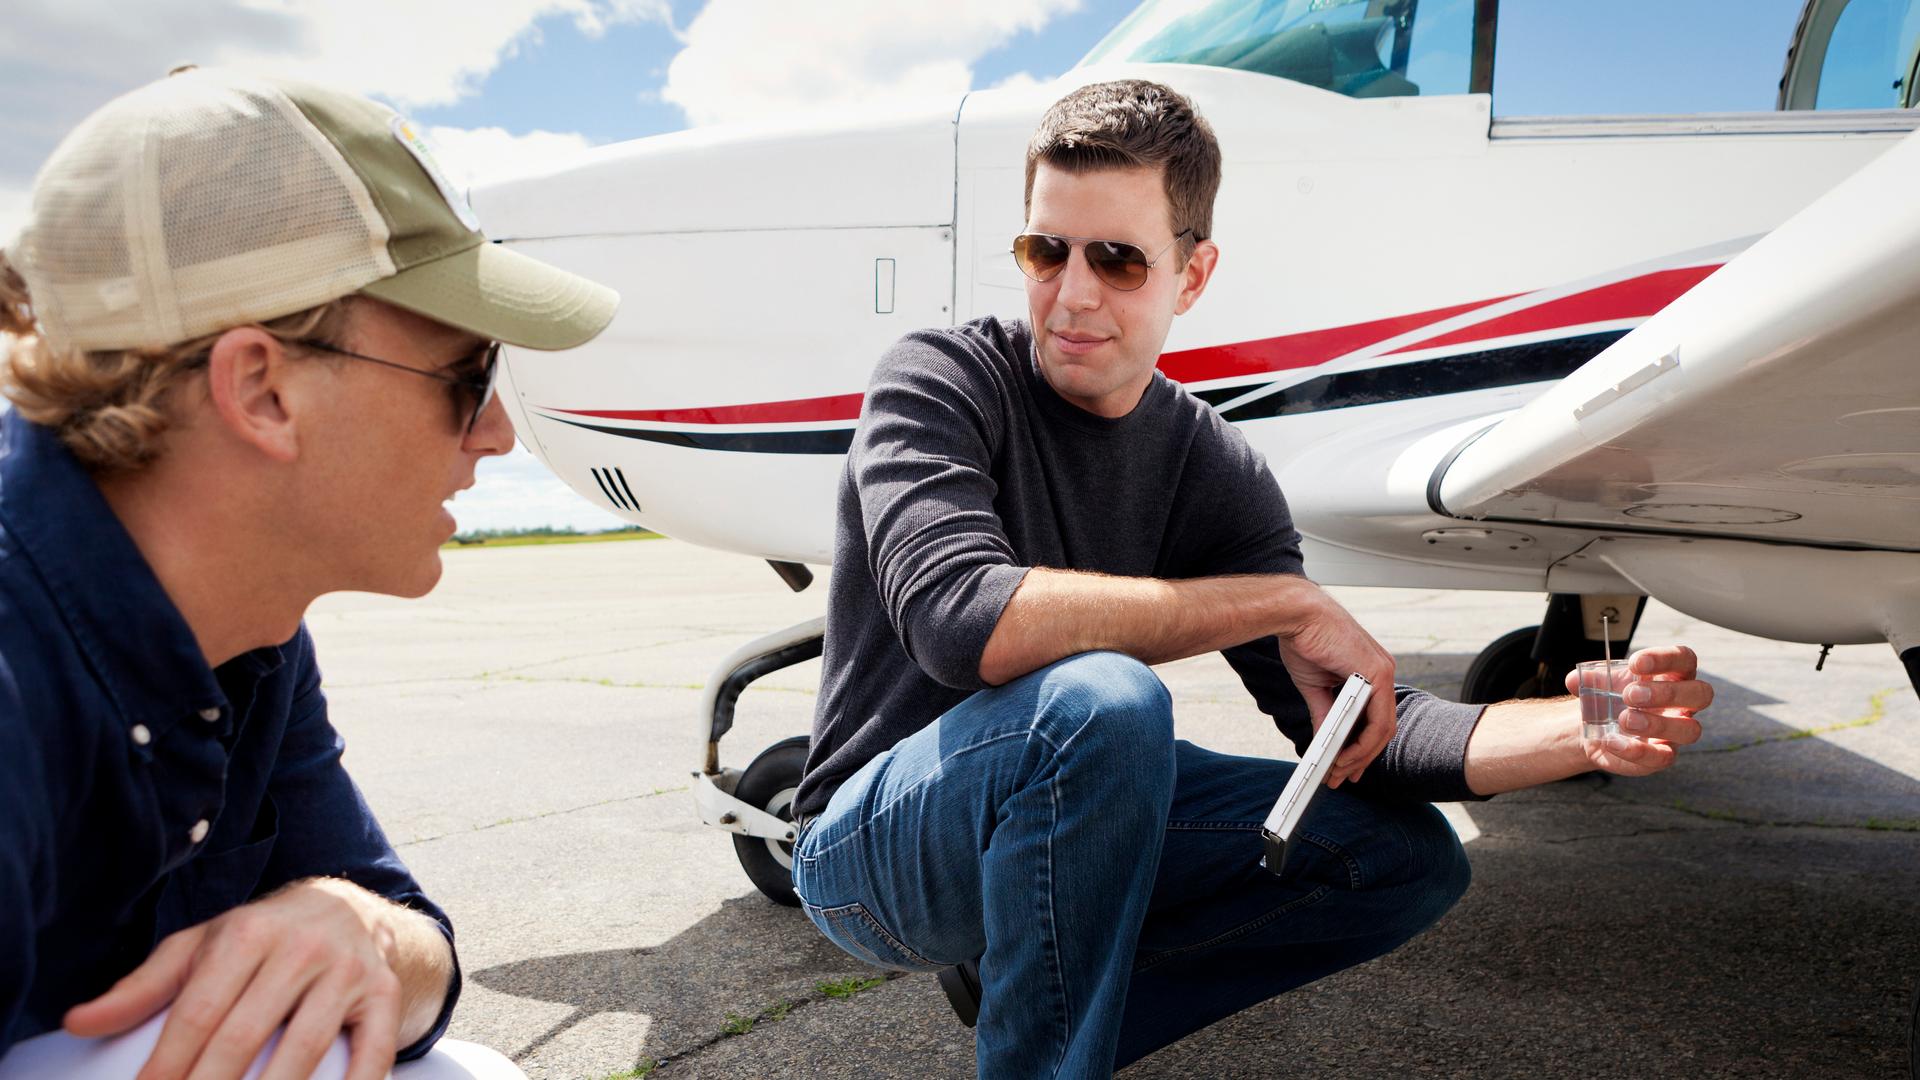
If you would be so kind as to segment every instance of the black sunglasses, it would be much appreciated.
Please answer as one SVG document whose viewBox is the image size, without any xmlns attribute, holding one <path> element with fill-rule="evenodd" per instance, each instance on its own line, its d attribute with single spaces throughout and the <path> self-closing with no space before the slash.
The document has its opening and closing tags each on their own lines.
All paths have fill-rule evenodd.
<svg viewBox="0 0 1920 1080">
<path fill-rule="evenodd" d="M 463 437 L 470 434 L 481 415 L 494 398 L 497 386 L 496 375 L 501 342 L 489 341 L 470 356 L 450 366 L 472 368 L 477 362 L 478 368 L 463 375 L 452 375 L 419 369 L 395 362 L 350 351 L 314 339 L 297 339 L 294 344 L 403 371 L 445 383 L 450 386 L 457 421 L 464 417 L 462 424 Z"/>
<path fill-rule="evenodd" d="M 1083 245 L 1088 266 L 1100 280 L 1116 290 L 1135 291 L 1145 284 L 1151 270 L 1172 247 L 1193 231 L 1189 228 L 1181 230 L 1160 252 L 1149 258 L 1139 246 L 1125 242 L 1039 233 L 1023 233 L 1014 238 L 1011 251 L 1020 270 L 1035 281 L 1046 282 L 1058 275 L 1068 262 L 1073 248 Z"/>
</svg>

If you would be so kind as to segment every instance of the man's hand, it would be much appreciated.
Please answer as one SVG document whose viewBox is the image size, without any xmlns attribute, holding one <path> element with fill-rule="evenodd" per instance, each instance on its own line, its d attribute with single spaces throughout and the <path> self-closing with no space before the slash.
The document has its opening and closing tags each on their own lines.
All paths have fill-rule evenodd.
<svg viewBox="0 0 1920 1080">
<path fill-rule="evenodd" d="M 1363 723 L 1353 734 L 1350 745 L 1338 754 L 1326 782 L 1330 788 L 1358 778 L 1386 746 L 1396 732 L 1395 659 L 1330 596 L 1315 586 L 1309 586 L 1314 601 L 1278 635 L 1281 657 L 1293 681 L 1308 704 L 1316 732 L 1327 716 L 1339 691 L 1351 674 L 1359 673 L 1374 686 Z"/>
<path fill-rule="evenodd" d="M 72 1008 L 65 1017 L 65 1030 L 78 1037 L 101 1037 L 125 1032 L 172 1004 L 158 1042 L 137 1080 L 211 1080 L 241 1077 L 276 1030 L 286 1029 L 261 1080 L 291 1080 L 308 1076 L 340 1031 L 349 1031 L 351 1059 L 347 1080 L 379 1080 L 392 1067 L 402 1023 L 402 980 L 395 972 L 396 918 L 424 918 L 346 881 L 310 878 L 166 938 L 145 962 L 97 999 Z"/>
<path fill-rule="evenodd" d="M 1618 718 L 1621 735 L 1596 740 L 1582 739 L 1587 758 L 1594 767 L 1607 772 L 1627 776 L 1644 776 L 1669 767 L 1678 755 L 1674 747 L 1697 742 L 1702 730 L 1694 715 L 1713 703 L 1713 686 L 1697 677 L 1697 657 L 1690 648 L 1677 645 L 1638 650 L 1630 657 L 1629 666 L 1633 679 L 1622 689 L 1625 710 Z M 1578 693 L 1577 672 L 1569 672 L 1565 681 L 1569 692 Z"/>
</svg>

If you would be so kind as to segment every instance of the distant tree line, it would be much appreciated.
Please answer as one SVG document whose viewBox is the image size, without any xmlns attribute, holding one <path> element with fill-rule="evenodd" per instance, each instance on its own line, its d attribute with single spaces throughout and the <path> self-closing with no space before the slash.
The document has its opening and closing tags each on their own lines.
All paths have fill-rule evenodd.
<svg viewBox="0 0 1920 1080">
<path fill-rule="evenodd" d="M 584 530 L 571 527 L 546 525 L 533 527 L 497 529 L 479 529 L 457 532 L 451 539 L 461 545 L 484 543 L 496 540 L 538 539 L 623 534 L 646 534 L 651 531 L 641 526 L 629 524 L 613 528 Z"/>
</svg>

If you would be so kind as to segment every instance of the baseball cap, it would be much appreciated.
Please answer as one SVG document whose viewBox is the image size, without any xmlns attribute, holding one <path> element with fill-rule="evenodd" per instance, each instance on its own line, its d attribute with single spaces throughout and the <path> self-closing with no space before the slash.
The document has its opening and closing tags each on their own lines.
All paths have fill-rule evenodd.
<svg viewBox="0 0 1920 1080">
<path fill-rule="evenodd" d="M 195 67 L 179 72 L 105 104 L 65 138 L 35 178 L 30 215 L 7 255 L 26 281 L 42 334 L 56 347 L 90 350 L 164 347 L 237 325 L 277 318 L 354 293 L 368 295 L 480 336 L 531 349 L 565 349 L 587 342 L 607 326 L 619 302 L 615 291 L 486 240 L 463 193 L 448 182 L 416 126 L 387 107 L 352 94 L 285 79 Z"/>
</svg>

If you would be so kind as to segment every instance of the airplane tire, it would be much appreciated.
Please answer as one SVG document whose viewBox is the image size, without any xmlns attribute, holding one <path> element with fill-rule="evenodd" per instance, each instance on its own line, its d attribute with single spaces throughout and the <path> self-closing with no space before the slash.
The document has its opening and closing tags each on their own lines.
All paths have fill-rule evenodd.
<svg viewBox="0 0 1920 1080">
<path fill-rule="evenodd" d="M 1461 701 L 1472 704 L 1488 704 L 1515 699 L 1554 696 L 1562 692 L 1561 688 L 1541 685 L 1539 665 L 1531 656 L 1540 628 L 1535 626 L 1515 630 L 1500 637 L 1480 652 L 1470 664 L 1463 680 Z"/>
<path fill-rule="evenodd" d="M 1910 1020 L 1909 1041 L 1909 1068 L 1913 1080 L 1920 1080 L 1920 988 L 1917 987 Z"/>
<path fill-rule="evenodd" d="M 794 820 L 793 802 L 804 769 L 809 743 L 809 736 L 796 736 L 778 742 L 758 755 L 742 774 L 734 793 L 737 798 L 787 821 Z M 737 858 L 750 880 L 769 899 L 787 906 L 799 906 L 799 899 L 793 890 L 791 873 L 793 845 L 779 840 L 734 834 L 733 839 Z"/>
</svg>

